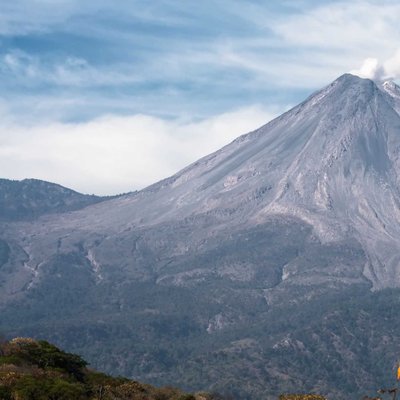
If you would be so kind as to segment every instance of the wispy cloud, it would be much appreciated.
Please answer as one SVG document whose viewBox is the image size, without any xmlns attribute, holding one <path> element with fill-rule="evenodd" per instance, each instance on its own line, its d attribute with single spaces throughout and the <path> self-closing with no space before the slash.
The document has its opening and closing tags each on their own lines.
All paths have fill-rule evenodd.
<svg viewBox="0 0 400 400">
<path fill-rule="evenodd" d="M 31 87 L 51 84 L 57 86 L 80 87 L 80 88 L 102 86 L 118 85 L 137 82 L 138 80 L 129 70 L 123 71 L 117 68 L 97 68 L 92 65 L 85 59 L 71 56 L 56 61 L 38 57 L 19 50 L 14 50 L 6 53 L 0 59 L 0 73 L 5 78 L 14 79 L 21 85 Z"/>
<path fill-rule="evenodd" d="M 43 0 L 17 0 L 4 6 L 0 18 L 0 35 L 16 38 L 2 46 L 2 81 L 7 83 L 8 90 L 35 90 L 34 95 L 49 93 L 56 87 L 65 86 L 76 98 L 88 89 L 94 90 L 92 102 L 104 102 L 103 98 L 115 98 L 115 109 L 123 97 L 136 104 L 141 96 L 147 97 L 151 91 L 159 101 L 151 106 L 151 111 L 162 108 L 165 102 L 165 94 L 173 93 L 175 105 L 179 103 L 185 113 L 185 105 L 196 97 L 199 116 L 209 113 L 207 97 L 218 103 L 218 110 L 229 109 L 260 101 L 273 102 L 296 101 L 345 72 L 356 69 L 366 58 L 388 59 L 398 49 L 399 31 L 396 17 L 400 12 L 400 5 L 391 1 L 319 2 L 309 1 L 266 4 L 257 1 L 241 2 L 221 1 L 182 4 L 176 0 L 161 0 L 156 3 L 137 1 L 117 5 L 104 1 L 87 1 L 82 4 L 74 0 L 60 0 L 57 4 Z M 32 12 L 28 15 L 25 11 L 28 7 Z M 279 90 L 281 98 L 274 98 Z"/>
<path fill-rule="evenodd" d="M 351 2 L 329 2 L 288 17 L 283 16 L 272 22 L 272 28 L 284 41 L 292 46 L 304 46 L 324 49 L 326 51 L 337 50 L 341 51 L 345 50 L 362 51 L 369 49 L 378 50 L 393 46 L 396 42 L 399 34 L 397 17 L 400 10 L 400 4 L 391 1 L 387 2 L 363 1 L 358 0 Z"/>
<path fill-rule="evenodd" d="M 352 70 L 367 58 L 388 59 L 399 47 L 400 32 L 397 17 L 400 13 L 400 4 L 390 1 L 377 2 L 373 1 L 337 2 L 332 1 L 308 7 L 291 8 L 288 13 L 278 13 L 272 16 L 270 11 L 258 6 L 251 15 L 258 27 L 254 37 L 243 40 L 230 41 L 228 46 L 220 52 L 222 62 L 252 72 L 255 77 L 281 87 L 306 87 L 313 88 L 328 82 L 343 73 Z M 390 68 L 394 69 L 392 60 Z"/>
<path fill-rule="evenodd" d="M 2 2 L 1 6 L 0 21 L 0 35 L 4 36 L 25 35 L 33 33 L 42 33 L 51 31 L 56 26 L 68 20 L 71 16 L 75 14 L 78 9 L 79 3 L 75 0 L 60 0 L 54 2 L 43 0 L 17 0 L 10 2 Z"/>
</svg>

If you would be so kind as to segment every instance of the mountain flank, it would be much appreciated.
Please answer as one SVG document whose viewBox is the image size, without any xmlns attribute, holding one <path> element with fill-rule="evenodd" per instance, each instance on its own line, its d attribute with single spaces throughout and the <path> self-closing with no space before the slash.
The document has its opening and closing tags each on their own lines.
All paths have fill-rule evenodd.
<svg viewBox="0 0 400 400">
<path fill-rule="evenodd" d="M 43 337 L 71 351 L 83 354 L 93 365 L 106 371 L 159 385 L 175 382 L 189 392 L 203 389 L 246 400 L 260 398 L 275 399 L 282 393 L 317 393 L 340 400 L 375 392 L 375 387 L 390 387 L 391 376 L 400 352 L 400 188 L 400 89 L 392 82 L 381 83 L 345 74 L 278 118 L 194 163 L 176 174 L 139 192 L 101 201 L 73 211 L 47 212 L 36 218 L 11 220 L 0 225 L 0 328 L 9 336 Z"/>
</svg>

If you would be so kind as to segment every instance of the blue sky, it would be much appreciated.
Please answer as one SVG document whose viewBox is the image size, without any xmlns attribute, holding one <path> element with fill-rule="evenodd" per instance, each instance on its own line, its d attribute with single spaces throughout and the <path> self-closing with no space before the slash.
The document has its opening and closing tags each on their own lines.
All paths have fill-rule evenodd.
<svg viewBox="0 0 400 400">
<path fill-rule="evenodd" d="M 357 70 L 367 76 L 383 75 L 397 79 L 400 74 L 400 4 L 395 1 L 302 1 L 212 0 L 194 1 L 172 0 L 138 1 L 16 0 L 0 4 L 0 166 L 4 177 L 18 179 L 29 177 L 52 180 L 84 192 L 107 193 L 124 192 L 142 187 L 175 172 L 190 162 L 230 141 L 236 136 L 262 124 L 345 72 Z"/>
</svg>

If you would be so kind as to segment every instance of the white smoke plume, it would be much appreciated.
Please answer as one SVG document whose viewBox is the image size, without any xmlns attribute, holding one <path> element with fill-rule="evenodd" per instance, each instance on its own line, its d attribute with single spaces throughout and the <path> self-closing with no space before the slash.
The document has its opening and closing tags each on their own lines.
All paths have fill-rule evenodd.
<svg viewBox="0 0 400 400">
<path fill-rule="evenodd" d="M 390 80 L 395 80 L 400 79 L 400 48 L 393 56 L 382 63 L 376 58 L 369 58 L 365 59 L 360 69 L 351 71 L 352 74 L 357 75 L 363 78 L 373 79 L 377 81 Z"/>
<path fill-rule="evenodd" d="M 360 69 L 352 71 L 352 73 L 361 77 L 376 80 L 381 80 L 384 74 L 383 68 L 380 64 L 378 59 L 374 58 L 368 58 L 366 59 L 365 59 Z"/>
</svg>

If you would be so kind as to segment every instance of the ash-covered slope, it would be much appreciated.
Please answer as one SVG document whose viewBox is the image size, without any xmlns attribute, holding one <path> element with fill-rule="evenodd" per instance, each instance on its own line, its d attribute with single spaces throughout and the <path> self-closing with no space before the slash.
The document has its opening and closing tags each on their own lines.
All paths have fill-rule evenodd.
<svg viewBox="0 0 400 400">
<path fill-rule="evenodd" d="M 17 227 L 44 239 L 45 243 L 37 251 L 55 254 L 65 243 L 66 248 L 81 240 L 81 235 L 85 235 L 84 247 L 94 255 L 105 245 L 111 234 L 131 240 L 137 232 L 163 225 L 167 246 L 153 251 L 164 251 L 172 257 L 196 248 L 205 241 L 217 235 L 255 227 L 266 222 L 273 216 L 293 217 L 311 227 L 317 240 L 325 244 L 352 240 L 360 245 L 365 253 L 364 276 L 377 288 L 400 285 L 399 205 L 400 143 L 399 89 L 393 84 L 376 85 L 373 81 L 346 74 L 290 111 L 254 132 L 241 137 L 222 149 L 202 159 L 175 175 L 140 192 L 97 205 L 65 217 L 48 218 L 36 225 Z M 181 238 L 174 228 L 178 223 L 191 227 L 190 237 Z M 286 266 L 285 279 L 296 279 L 297 268 L 296 263 Z M 88 240 L 92 233 L 96 238 L 96 250 Z M 67 239 L 59 240 L 66 230 L 72 230 Z M 179 249 L 171 252 L 170 239 Z M 147 267 L 140 273 L 149 275 Z M 121 256 L 127 257 L 122 248 Z M 138 264 L 133 256 L 132 264 Z M 49 245 L 52 237 L 54 246 Z M 174 231 L 176 238 L 170 238 Z"/>
<path fill-rule="evenodd" d="M 330 360 L 340 357 L 351 376 L 364 369 L 365 375 L 352 389 L 353 393 L 381 381 L 381 375 L 366 369 L 376 364 L 377 352 L 365 353 L 361 347 L 347 347 L 344 338 L 348 335 L 369 341 L 365 321 L 338 329 L 332 338 L 325 321 L 336 321 L 353 301 L 353 316 L 370 300 L 370 289 L 400 288 L 399 176 L 400 132 L 400 90 L 392 83 L 379 84 L 347 74 L 280 117 L 193 164 L 171 177 L 136 193 L 93 205 L 71 213 L 43 216 L 38 221 L 13 223 L 2 226 L 0 248 L 0 301 L 3 329 L 12 330 L 13 334 L 42 335 L 74 351 L 82 351 L 89 358 L 103 348 L 113 358 L 92 360 L 112 372 L 129 375 L 159 384 L 173 380 L 193 390 L 192 383 L 224 391 L 235 383 L 244 398 L 289 391 L 319 389 L 340 399 L 351 392 L 337 387 L 324 366 L 309 360 L 313 351 Z M 397 337 L 393 334 L 379 348 L 388 369 L 393 356 L 388 347 Z M 251 375 L 234 375 L 244 358 Z M 326 368 L 335 369 L 335 363 L 329 361 Z M 374 319 L 374 309 L 364 311 Z M 316 383 L 302 380 L 311 375 Z M 219 356 L 229 361 L 222 367 Z M 292 369 L 300 365 L 301 372 Z"/>
</svg>

